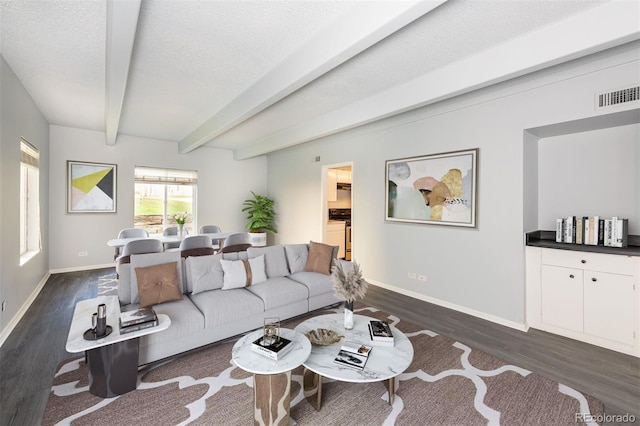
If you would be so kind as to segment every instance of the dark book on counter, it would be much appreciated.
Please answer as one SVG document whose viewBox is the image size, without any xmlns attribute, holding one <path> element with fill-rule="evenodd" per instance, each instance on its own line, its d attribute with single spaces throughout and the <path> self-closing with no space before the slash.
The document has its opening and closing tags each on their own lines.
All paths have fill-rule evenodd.
<svg viewBox="0 0 640 426">
<path fill-rule="evenodd" d="M 251 348 L 255 352 L 268 357 L 276 361 L 280 359 L 285 355 L 293 348 L 293 344 L 290 340 L 283 337 L 279 337 L 275 342 L 269 345 L 265 345 L 263 341 L 263 335 L 261 337 L 252 342 Z"/>
<path fill-rule="evenodd" d="M 363 370 L 369 355 L 373 347 L 353 341 L 345 341 L 341 347 L 334 361 L 334 363 L 357 370 Z"/>
<path fill-rule="evenodd" d="M 389 325 L 387 321 L 372 320 L 368 325 L 369 330 L 370 338 L 373 344 L 377 345 L 392 346 L 394 345 L 394 339 Z"/>
<path fill-rule="evenodd" d="M 148 321 L 132 325 L 125 327 L 120 327 L 120 332 L 121 334 L 125 334 L 153 327 L 158 325 L 158 321 L 157 318 L 154 320 Z"/>
<path fill-rule="evenodd" d="M 130 311 L 122 312 L 120 316 L 120 327 L 123 328 L 132 326 L 143 323 L 151 322 L 155 321 L 157 326 L 157 316 L 153 308 L 148 307 Z"/>
</svg>

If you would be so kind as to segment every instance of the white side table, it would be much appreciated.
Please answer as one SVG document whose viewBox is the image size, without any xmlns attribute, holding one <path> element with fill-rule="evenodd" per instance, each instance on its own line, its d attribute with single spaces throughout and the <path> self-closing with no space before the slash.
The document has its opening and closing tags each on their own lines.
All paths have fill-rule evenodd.
<svg viewBox="0 0 640 426">
<path fill-rule="evenodd" d="M 80 301 L 76 305 L 66 345 L 66 350 L 71 353 L 85 352 L 89 371 L 90 393 L 105 398 L 110 398 L 136 389 L 137 384 L 139 337 L 162 331 L 168 328 L 171 324 L 170 318 L 164 314 L 158 314 L 158 325 L 153 327 L 125 334 L 120 334 L 119 324 L 120 308 L 117 296 L 101 296 L 97 298 Z M 92 315 L 101 303 L 105 303 L 107 310 L 107 325 L 112 327 L 112 332 L 108 336 L 95 340 L 85 340 L 83 336 L 84 332 L 92 327 Z"/>
<path fill-rule="evenodd" d="M 241 338 L 234 346 L 232 352 L 232 359 L 239 368 L 253 374 L 254 384 L 254 424 L 285 425 L 290 425 L 290 407 L 291 371 L 304 363 L 311 352 L 311 345 L 306 336 L 293 330 L 282 328 L 280 330 L 282 336 L 292 341 L 293 346 L 292 350 L 277 361 L 268 358 L 255 352 L 251 348 L 251 344 L 263 334 L 262 328 Z"/>
</svg>

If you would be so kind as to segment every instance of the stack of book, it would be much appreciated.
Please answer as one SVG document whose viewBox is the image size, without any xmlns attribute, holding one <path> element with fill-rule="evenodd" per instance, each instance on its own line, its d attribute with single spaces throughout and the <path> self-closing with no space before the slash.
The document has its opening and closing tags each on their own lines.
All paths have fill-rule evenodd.
<svg viewBox="0 0 640 426">
<path fill-rule="evenodd" d="M 387 321 L 372 320 L 368 325 L 370 337 L 372 344 L 380 346 L 394 346 L 394 339 L 389 325 Z"/>
<path fill-rule="evenodd" d="M 140 330 L 158 325 L 158 318 L 152 307 L 148 307 L 132 311 L 122 312 L 120 316 L 120 333 L 124 334 Z"/>
<path fill-rule="evenodd" d="M 556 219 L 556 242 L 589 245 L 600 245 L 612 247 L 627 247 L 628 233 L 628 219 L 616 217 L 605 219 L 598 216 L 589 217 L 569 216 L 568 217 Z"/>
<path fill-rule="evenodd" d="M 280 336 L 273 342 L 269 344 L 265 344 L 263 335 L 256 340 L 252 342 L 251 349 L 255 352 L 265 356 L 273 360 L 278 361 L 290 351 L 294 346 L 290 340 Z"/>
<path fill-rule="evenodd" d="M 372 347 L 364 344 L 353 341 L 345 341 L 341 347 L 334 361 L 334 363 L 353 369 L 360 371 L 364 369 L 366 362 L 371 351 Z"/>
</svg>

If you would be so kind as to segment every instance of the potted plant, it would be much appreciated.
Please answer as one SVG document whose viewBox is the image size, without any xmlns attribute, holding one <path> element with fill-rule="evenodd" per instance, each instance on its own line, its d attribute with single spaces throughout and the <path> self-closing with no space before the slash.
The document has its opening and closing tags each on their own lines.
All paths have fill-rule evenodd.
<svg viewBox="0 0 640 426">
<path fill-rule="evenodd" d="M 255 246 L 266 246 L 266 232 L 278 233 L 274 223 L 276 214 L 274 208 L 274 201 L 268 197 L 256 194 L 252 191 L 253 198 L 244 201 L 242 211 L 247 213 L 247 218 L 248 222 L 245 228 L 249 231 L 250 243 Z"/>
</svg>

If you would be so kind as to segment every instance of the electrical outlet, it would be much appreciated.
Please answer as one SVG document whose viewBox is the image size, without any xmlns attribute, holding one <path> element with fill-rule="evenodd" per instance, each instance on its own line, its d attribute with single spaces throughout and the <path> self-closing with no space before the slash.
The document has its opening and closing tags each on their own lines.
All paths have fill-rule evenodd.
<svg viewBox="0 0 640 426">
<path fill-rule="evenodd" d="M 409 272 L 408 274 L 408 278 L 412 279 L 416 279 L 416 273 L 412 272 Z"/>
<path fill-rule="evenodd" d="M 3 313 L 6 309 L 6 300 L 3 300 L 1 306 L 1 310 Z"/>
<path fill-rule="evenodd" d="M 418 278 L 419 282 L 420 281 L 426 282 L 427 279 L 425 275 L 419 275 Z"/>
<path fill-rule="evenodd" d="M 83 257 L 88 255 L 88 252 L 86 251 L 82 251 L 78 253 L 79 258 L 80 257 Z"/>
</svg>

